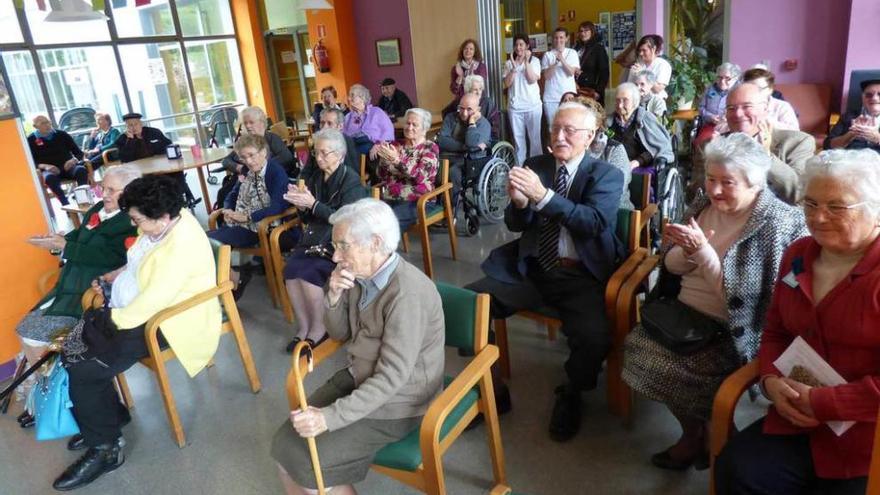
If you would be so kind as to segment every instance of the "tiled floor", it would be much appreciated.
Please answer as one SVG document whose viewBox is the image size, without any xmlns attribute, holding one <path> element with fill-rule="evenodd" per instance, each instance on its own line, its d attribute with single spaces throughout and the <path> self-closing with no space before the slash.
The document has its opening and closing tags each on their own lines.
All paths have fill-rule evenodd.
<svg viewBox="0 0 880 495">
<path fill-rule="evenodd" d="M 138 364 L 126 373 L 135 399 L 132 422 L 125 430 L 127 460 L 124 466 L 80 491 L 91 494 L 282 494 L 269 451 L 271 436 L 288 415 L 283 383 L 291 362 L 282 349 L 294 332 L 279 311 L 271 308 L 262 277 L 254 279 L 239 306 L 263 386 L 261 393 L 251 394 L 231 336 L 223 337 L 215 366 L 190 380 L 178 364 L 170 365 L 172 386 L 187 437 L 187 447 L 178 449 L 171 436 L 152 373 Z M 510 325 L 513 378 L 510 384 L 515 409 L 500 420 L 509 482 L 516 492 L 527 494 L 705 494 L 708 488 L 708 472 L 665 472 L 650 466 L 649 456 L 673 442 L 679 433 L 674 420 L 663 406 L 643 399 L 637 400 L 633 427 L 627 428 L 607 412 L 604 387 L 585 396 L 585 419 L 580 434 L 565 445 L 550 441 L 545 429 L 553 402 L 553 388 L 564 378 L 561 365 L 567 353 L 564 338 L 549 343 L 543 330 L 524 320 L 512 319 Z M 21 407 L 16 404 L 7 416 L 0 416 L 0 495 L 52 494 L 51 481 L 78 456 L 65 450 L 64 441 L 36 442 L 31 430 L 21 430 L 14 420 Z M 444 458 L 449 494 L 484 494 L 492 478 L 483 426 L 465 433 Z M 459 261 L 450 260 L 446 235 L 433 235 L 435 269 L 439 280 L 463 285 L 479 276 L 479 263 L 491 249 L 511 237 L 502 226 L 486 226 L 476 238 L 461 238 Z M 364 494 L 408 494 L 416 492 L 373 472 L 357 488 Z M 760 414 L 760 406 L 743 404 L 740 408 L 741 425 Z M 306 383 L 312 388 L 326 379 L 332 366 L 318 368 Z M 407 259 L 421 266 L 421 255 L 416 241 Z M 448 352 L 447 368 L 461 366 L 462 358 Z M 204 208 L 197 211 L 204 221 Z"/>
</svg>

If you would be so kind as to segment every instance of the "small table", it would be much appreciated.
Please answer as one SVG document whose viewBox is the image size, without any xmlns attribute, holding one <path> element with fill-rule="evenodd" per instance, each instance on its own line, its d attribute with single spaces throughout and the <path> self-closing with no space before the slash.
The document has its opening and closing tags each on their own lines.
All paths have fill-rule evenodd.
<svg viewBox="0 0 880 495">
<path fill-rule="evenodd" d="M 81 224 L 80 217 L 95 205 L 85 203 L 81 204 L 74 202 L 67 205 L 63 205 L 61 209 L 66 212 L 74 228 L 79 228 Z"/>
<path fill-rule="evenodd" d="M 698 115 L 698 111 L 693 109 L 687 110 L 680 110 L 673 113 L 669 116 L 672 120 L 691 121 L 695 119 Z"/>
</svg>

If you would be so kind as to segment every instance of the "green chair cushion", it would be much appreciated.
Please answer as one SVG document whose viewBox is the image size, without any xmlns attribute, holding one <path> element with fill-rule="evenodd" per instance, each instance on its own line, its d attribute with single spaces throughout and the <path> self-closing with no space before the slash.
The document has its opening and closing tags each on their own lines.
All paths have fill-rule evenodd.
<svg viewBox="0 0 880 495">
<path fill-rule="evenodd" d="M 426 203 L 426 216 L 429 218 L 436 214 L 439 214 L 443 212 L 443 207 L 441 203 L 437 201 L 431 201 Z"/>
<path fill-rule="evenodd" d="M 619 209 L 617 215 L 617 223 L 616 234 L 619 240 L 625 244 L 629 242 L 632 225 L 632 211 L 625 209 Z"/>
<path fill-rule="evenodd" d="M 475 334 L 474 321 L 476 310 L 476 293 L 472 291 L 437 281 L 436 286 L 441 296 L 445 323 L 445 345 L 473 352 Z"/>
<path fill-rule="evenodd" d="M 650 175 L 646 174 L 633 174 L 632 179 L 629 185 L 629 191 L 630 199 L 636 208 L 640 210 L 644 209 L 647 205 L 643 200 L 645 188 L 650 188 Z"/>
<path fill-rule="evenodd" d="M 419 442 L 420 428 L 416 428 L 401 440 L 387 445 L 380 450 L 374 459 L 373 463 L 388 468 L 413 472 L 417 470 L 422 461 L 422 456 Z M 473 387 L 453 409 L 444 422 L 441 428 L 440 439 L 444 439 L 453 428 L 461 419 L 467 410 L 479 400 L 479 387 Z M 444 376 L 444 386 L 448 386 L 452 381 L 454 377 Z"/>
</svg>

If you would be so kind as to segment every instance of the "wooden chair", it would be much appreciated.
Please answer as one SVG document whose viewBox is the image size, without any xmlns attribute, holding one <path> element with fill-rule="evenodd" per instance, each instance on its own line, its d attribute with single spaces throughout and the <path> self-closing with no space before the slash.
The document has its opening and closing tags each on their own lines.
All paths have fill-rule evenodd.
<svg viewBox="0 0 880 495">
<path fill-rule="evenodd" d="M 476 355 L 456 377 L 446 376 L 444 390 L 428 408 L 420 427 L 401 440 L 386 446 L 378 452 L 374 460 L 373 469 L 398 480 L 424 493 L 438 495 L 447 493 L 441 457 L 477 415 L 482 413 L 485 420 L 493 473 L 493 484 L 489 494 L 505 494 L 510 492 L 506 479 L 503 451 L 490 369 L 498 357 L 498 348 L 488 343 L 489 296 L 438 282 L 437 287 L 442 299 L 445 318 L 445 342 L 447 346 L 473 351 Z M 316 364 L 338 350 L 343 344 L 337 341 L 327 340 L 315 349 L 314 358 Z M 286 385 L 290 410 L 298 409 L 293 371 L 288 373 Z M 304 376 L 307 363 L 305 358 L 293 357 L 292 366 L 300 366 Z"/>
<path fill-rule="evenodd" d="M 217 286 L 189 298 L 157 313 L 147 321 L 145 335 L 149 356 L 140 360 L 141 363 L 155 373 L 170 425 L 177 444 L 182 449 L 186 443 L 185 436 L 171 389 L 165 363 L 175 358 L 172 348 L 161 349 L 158 342 L 158 330 L 163 322 L 189 309 L 219 296 L 223 312 L 221 334 L 232 333 L 236 341 L 250 387 L 253 393 L 260 392 L 261 385 L 241 320 L 232 294 L 233 284 L 229 279 L 231 256 L 231 247 L 212 241 L 217 267 Z M 133 407 L 133 401 L 124 374 L 120 373 L 117 377 L 127 407 Z M 88 289 L 83 297 L 83 307 L 94 307 L 102 303 L 101 296 Z"/>
<path fill-rule="evenodd" d="M 452 259 L 457 261 L 457 236 L 454 223 L 454 212 L 451 199 L 452 184 L 449 179 L 449 163 L 448 159 L 442 159 L 439 174 L 439 185 L 433 190 L 423 195 L 417 200 L 416 207 L 417 222 L 402 234 L 403 252 L 409 252 L 409 233 L 418 234 L 420 239 L 422 250 L 424 271 L 428 277 L 433 278 L 433 263 L 430 240 L 429 227 L 442 221 L 446 221 Z"/>
<path fill-rule="evenodd" d="M 271 251 L 269 241 L 269 235 L 273 223 L 296 215 L 296 208 L 291 207 L 280 214 L 268 216 L 262 219 L 257 225 L 257 232 L 259 241 L 257 245 L 253 247 L 239 248 L 232 248 L 236 251 L 243 254 L 262 257 L 270 296 L 274 307 L 278 307 L 280 303 L 281 294 L 277 292 L 277 285 L 274 279 L 274 271 L 272 270 Z M 215 210 L 210 215 L 208 219 L 208 224 L 209 230 L 216 230 L 218 219 L 221 214 L 221 210 Z"/>
<path fill-rule="evenodd" d="M 650 226 L 651 222 L 658 210 L 658 204 L 650 202 L 651 175 L 647 174 L 633 174 L 632 179 L 629 185 L 629 192 L 630 198 L 636 209 L 640 211 L 640 221 L 638 226 L 640 234 L 640 246 L 651 250 L 651 231 Z"/>
<path fill-rule="evenodd" d="M 285 122 L 280 121 L 270 126 L 269 131 L 279 137 L 286 146 L 291 146 L 293 143 L 293 133 L 291 128 L 287 126 Z"/>
</svg>

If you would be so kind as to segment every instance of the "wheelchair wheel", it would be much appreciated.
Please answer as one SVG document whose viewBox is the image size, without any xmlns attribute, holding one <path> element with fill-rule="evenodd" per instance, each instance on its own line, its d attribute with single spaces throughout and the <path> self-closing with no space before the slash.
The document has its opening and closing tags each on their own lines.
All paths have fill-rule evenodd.
<svg viewBox="0 0 880 495">
<path fill-rule="evenodd" d="M 470 211 L 465 214 L 466 226 L 466 231 L 469 236 L 475 236 L 479 231 L 480 225 L 480 221 L 478 216 L 475 211 Z"/>
<path fill-rule="evenodd" d="M 660 172 L 658 176 L 661 194 L 658 197 L 659 209 L 661 216 L 661 223 L 666 220 L 672 223 L 680 223 L 684 215 L 686 204 L 684 186 L 682 177 L 677 168 L 670 167 Z"/>
<path fill-rule="evenodd" d="M 476 204 L 479 215 L 491 223 L 497 223 L 504 219 L 504 212 L 509 203 L 509 197 L 507 191 L 507 182 L 510 169 L 508 162 L 495 156 L 483 168 L 476 184 L 475 195 L 477 200 Z"/>
<path fill-rule="evenodd" d="M 509 143 L 505 141 L 498 141 L 492 148 L 491 154 L 493 158 L 499 158 L 506 162 L 510 168 L 517 165 L 517 160 L 515 148 Z"/>
<path fill-rule="evenodd" d="M 219 178 L 211 174 L 208 174 L 207 181 L 207 182 L 212 185 L 216 185 L 220 183 Z"/>
</svg>

